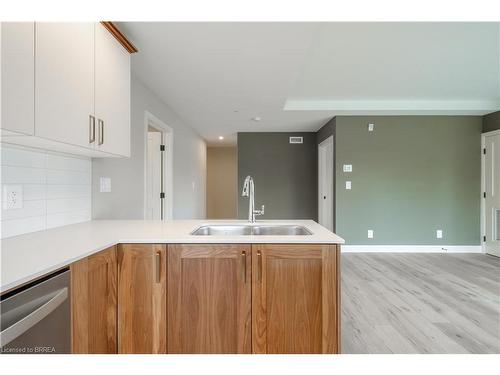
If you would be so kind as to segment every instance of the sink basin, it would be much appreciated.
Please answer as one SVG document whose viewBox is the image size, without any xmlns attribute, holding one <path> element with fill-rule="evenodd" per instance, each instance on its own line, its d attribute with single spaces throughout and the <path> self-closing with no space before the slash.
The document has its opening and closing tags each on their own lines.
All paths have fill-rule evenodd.
<svg viewBox="0 0 500 375">
<path fill-rule="evenodd" d="M 225 236 L 256 235 L 267 235 L 284 236 L 289 235 L 293 236 L 300 235 L 311 235 L 312 233 L 305 227 L 297 225 L 206 225 L 198 228 L 191 233 L 192 235 Z"/>
</svg>

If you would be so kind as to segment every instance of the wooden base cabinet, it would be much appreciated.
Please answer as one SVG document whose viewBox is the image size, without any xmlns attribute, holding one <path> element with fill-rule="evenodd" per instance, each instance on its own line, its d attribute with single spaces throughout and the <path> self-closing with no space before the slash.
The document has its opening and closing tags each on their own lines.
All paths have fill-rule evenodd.
<svg viewBox="0 0 500 375">
<path fill-rule="evenodd" d="M 82 354 L 105 354 L 117 353 L 117 274 L 116 245 L 108 249 L 74 263 L 71 266 L 71 274 L 72 326 L 72 352 Z"/>
<path fill-rule="evenodd" d="M 279 354 L 306 353 L 340 353 L 340 246 L 327 244 L 180 244 L 168 245 L 162 244 L 120 244 L 71 265 L 72 291 L 73 353 L 274 353 Z"/>
<path fill-rule="evenodd" d="M 227 244 L 195 245 L 168 245 L 168 353 L 251 353 L 251 273 L 252 257 L 251 246 Z"/>
<path fill-rule="evenodd" d="M 340 300 L 339 287 L 340 283 L 339 270 L 339 250 L 335 245 L 297 244 L 265 244 L 267 245 L 252 245 L 252 287 L 252 348 L 254 353 L 278 353 L 282 354 L 297 353 L 339 353 Z"/>
<path fill-rule="evenodd" d="M 167 324 L 166 301 L 167 291 L 166 244 L 120 244 L 118 250 L 118 352 L 130 354 L 134 353 L 166 353 L 166 330 Z"/>
</svg>

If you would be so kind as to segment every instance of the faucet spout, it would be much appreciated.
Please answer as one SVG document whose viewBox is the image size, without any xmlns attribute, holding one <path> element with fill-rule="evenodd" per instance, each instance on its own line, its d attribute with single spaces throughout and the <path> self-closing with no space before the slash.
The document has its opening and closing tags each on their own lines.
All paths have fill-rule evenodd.
<svg viewBox="0 0 500 375">
<path fill-rule="evenodd" d="M 244 197 L 249 197 L 249 203 L 248 218 L 249 222 L 253 223 L 256 221 L 255 216 L 258 215 L 263 215 L 265 208 L 263 204 L 261 210 L 255 210 L 254 195 L 255 197 L 255 187 L 253 179 L 251 176 L 246 176 L 243 186 L 242 195 Z"/>
</svg>

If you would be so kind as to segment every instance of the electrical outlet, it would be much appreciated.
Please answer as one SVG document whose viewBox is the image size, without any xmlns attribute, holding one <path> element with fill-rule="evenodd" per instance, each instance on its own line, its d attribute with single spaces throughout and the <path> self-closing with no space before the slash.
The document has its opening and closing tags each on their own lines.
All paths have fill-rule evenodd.
<svg viewBox="0 0 500 375">
<path fill-rule="evenodd" d="M 345 184 L 345 189 L 347 190 L 351 190 L 351 181 L 346 181 Z"/>
<path fill-rule="evenodd" d="M 369 123 L 368 126 L 368 131 L 371 132 L 374 130 L 374 125 L 373 123 Z"/>
<path fill-rule="evenodd" d="M 443 231 L 441 230 L 436 230 L 436 238 L 441 239 L 443 238 Z"/>
<path fill-rule="evenodd" d="M 374 231 L 372 230 L 368 230 L 367 233 L 368 238 L 371 239 L 374 237 Z"/>
<path fill-rule="evenodd" d="M 23 185 L 5 185 L 3 189 L 3 209 L 7 210 L 10 209 L 19 209 L 23 208 Z"/>
</svg>

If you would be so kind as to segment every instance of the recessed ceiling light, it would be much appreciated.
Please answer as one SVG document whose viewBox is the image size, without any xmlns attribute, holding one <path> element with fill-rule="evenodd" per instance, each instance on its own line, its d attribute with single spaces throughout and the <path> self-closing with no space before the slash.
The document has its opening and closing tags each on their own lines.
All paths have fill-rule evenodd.
<svg viewBox="0 0 500 375">
<path fill-rule="evenodd" d="M 219 140 L 223 140 L 225 138 L 223 136 L 219 136 L 218 138 Z"/>
<path fill-rule="evenodd" d="M 261 121 L 261 117 L 260 117 L 256 116 L 258 117 L 253 117 L 252 120 L 256 122 L 257 122 Z"/>
</svg>

